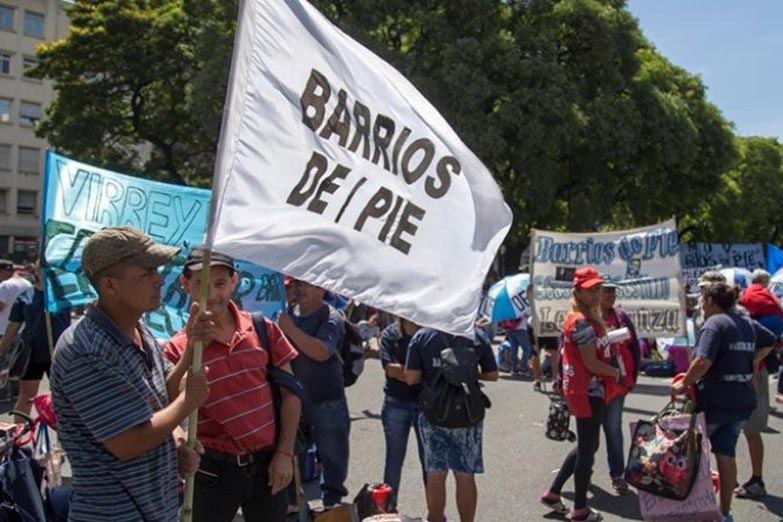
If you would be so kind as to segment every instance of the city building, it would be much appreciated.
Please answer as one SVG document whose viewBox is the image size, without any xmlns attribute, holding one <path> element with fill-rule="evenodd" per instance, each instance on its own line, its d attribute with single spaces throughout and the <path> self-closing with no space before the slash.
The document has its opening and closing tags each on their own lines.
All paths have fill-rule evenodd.
<svg viewBox="0 0 783 522">
<path fill-rule="evenodd" d="M 44 160 L 47 142 L 35 136 L 34 129 L 44 110 L 53 101 L 54 91 L 50 82 L 27 77 L 25 71 L 36 64 L 36 45 L 62 38 L 67 34 L 69 25 L 64 2 L 60 0 L 0 0 L 0 257 L 11 257 L 18 261 L 35 258 L 37 251 L 37 245 L 40 238 Z"/>
</svg>

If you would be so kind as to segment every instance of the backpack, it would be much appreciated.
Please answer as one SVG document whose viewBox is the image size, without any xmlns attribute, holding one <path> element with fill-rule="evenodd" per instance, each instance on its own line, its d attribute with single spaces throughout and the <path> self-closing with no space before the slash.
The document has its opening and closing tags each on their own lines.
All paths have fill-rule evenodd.
<svg viewBox="0 0 783 522">
<path fill-rule="evenodd" d="M 344 387 L 349 387 L 356 383 L 364 369 L 365 358 L 364 341 L 359 328 L 356 324 L 347 319 L 341 314 L 344 328 L 344 332 L 339 346 L 337 346 L 337 355 L 342 365 L 344 382 Z M 331 310 L 328 305 L 322 308 L 320 325 L 328 321 Z"/>
<path fill-rule="evenodd" d="M 255 312 L 251 314 L 255 330 L 260 342 L 261 346 L 268 353 L 267 378 L 272 391 L 275 417 L 276 432 L 275 441 L 278 437 L 280 428 L 280 412 L 282 397 L 281 388 L 284 388 L 298 397 L 301 403 L 301 413 L 294 448 L 294 455 L 301 455 L 306 453 L 312 442 L 312 421 L 311 402 L 309 396 L 304 388 L 295 376 L 274 366 L 272 362 L 272 354 L 270 350 L 271 345 L 266 324 L 266 320 L 262 312 Z"/>
<path fill-rule="evenodd" d="M 425 416 L 432 424 L 447 428 L 464 428 L 476 425 L 484 418 L 486 409 L 491 407 L 491 402 L 481 389 L 479 381 L 478 360 L 475 349 L 467 344 L 467 340 L 461 339 L 453 346 L 448 347 L 448 341 L 443 337 L 445 347 L 441 352 L 441 364 L 432 383 L 425 383 L 419 398 L 421 408 Z"/>
</svg>

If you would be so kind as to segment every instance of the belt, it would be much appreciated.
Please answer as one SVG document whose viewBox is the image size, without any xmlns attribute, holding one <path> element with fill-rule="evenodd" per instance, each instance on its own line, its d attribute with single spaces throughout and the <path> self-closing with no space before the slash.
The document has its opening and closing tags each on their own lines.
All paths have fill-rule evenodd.
<svg viewBox="0 0 783 522">
<path fill-rule="evenodd" d="M 267 449 L 256 452 L 247 453 L 238 455 L 227 453 L 205 448 L 204 456 L 214 461 L 225 464 L 230 464 L 239 467 L 244 467 L 258 463 L 270 461 L 275 452 L 271 449 Z"/>
</svg>

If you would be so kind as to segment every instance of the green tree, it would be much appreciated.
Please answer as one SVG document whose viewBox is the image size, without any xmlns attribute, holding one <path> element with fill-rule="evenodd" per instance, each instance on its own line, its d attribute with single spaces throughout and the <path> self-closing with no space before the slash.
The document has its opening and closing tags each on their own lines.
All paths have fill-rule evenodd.
<svg viewBox="0 0 783 522">
<path fill-rule="evenodd" d="M 97 2 L 81 0 L 68 7 L 71 24 L 69 36 L 65 39 L 40 46 L 38 50 L 39 62 L 34 74 L 54 80 L 57 95 L 37 131 L 59 150 L 82 160 L 126 172 L 133 172 L 179 183 L 198 184 L 210 181 L 218 136 L 236 11 L 236 2 L 200 0 L 181 1 L 165 0 L 132 0 Z"/>
</svg>

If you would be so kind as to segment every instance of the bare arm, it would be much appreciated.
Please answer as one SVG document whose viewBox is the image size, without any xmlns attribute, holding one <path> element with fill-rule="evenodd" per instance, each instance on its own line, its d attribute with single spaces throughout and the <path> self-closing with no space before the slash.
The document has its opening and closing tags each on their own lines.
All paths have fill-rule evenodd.
<svg viewBox="0 0 783 522">
<path fill-rule="evenodd" d="M 412 386 L 421 382 L 422 380 L 422 370 L 414 370 L 405 368 L 404 372 L 404 376 L 406 384 Z"/>
<path fill-rule="evenodd" d="M 280 431 L 277 445 L 279 449 L 289 454 L 293 453 L 295 441 L 301 413 L 301 401 L 294 393 L 281 386 Z M 286 363 L 281 369 L 287 373 L 293 374 L 290 364 Z"/>
<path fill-rule="evenodd" d="M 317 338 L 309 335 L 296 326 L 290 316 L 285 313 L 281 313 L 278 318 L 278 325 L 283 332 L 296 346 L 299 350 L 312 359 L 319 362 L 324 362 L 328 360 L 331 354 L 328 347 L 324 342 Z"/>
<path fill-rule="evenodd" d="M 774 347 L 766 347 L 768 348 L 763 348 L 756 350 L 754 357 L 753 364 L 754 371 L 756 371 L 759 367 L 760 362 L 768 356 L 772 351 Z M 2 349 L 0 349 L 0 353 L 2 353 Z"/>
<path fill-rule="evenodd" d="M 385 369 L 385 373 L 387 377 L 406 383 L 404 366 L 399 363 L 387 363 Z"/>
<path fill-rule="evenodd" d="M 706 374 L 712 365 L 712 361 L 710 359 L 703 357 L 696 357 L 692 362 L 688 369 L 684 378 L 681 382 L 683 388 L 689 386 Z"/>
<path fill-rule="evenodd" d="M 4 353 L 10 347 L 12 342 L 18 333 L 21 328 L 22 323 L 14 322 L 9 322 L 5 332 L 0 339 L 0 354 Z"/>
<path fill-rule="evenodd" d="M 585 347 L 580 347 L 579 349 L 582 361 L 589 372 L 594 375 L 619 379 L 620 375 L 620 370 L 599 360 L 596 353 L 596 349 L 595 345 Z"/>
<path fill-rule="evenodd" d="M 497 381 L 499 378 L 499 371 L 495 370 L 495 371 L 481 373 L 480 375 L 480 379 L 486 381 Z"/>
</svg>

